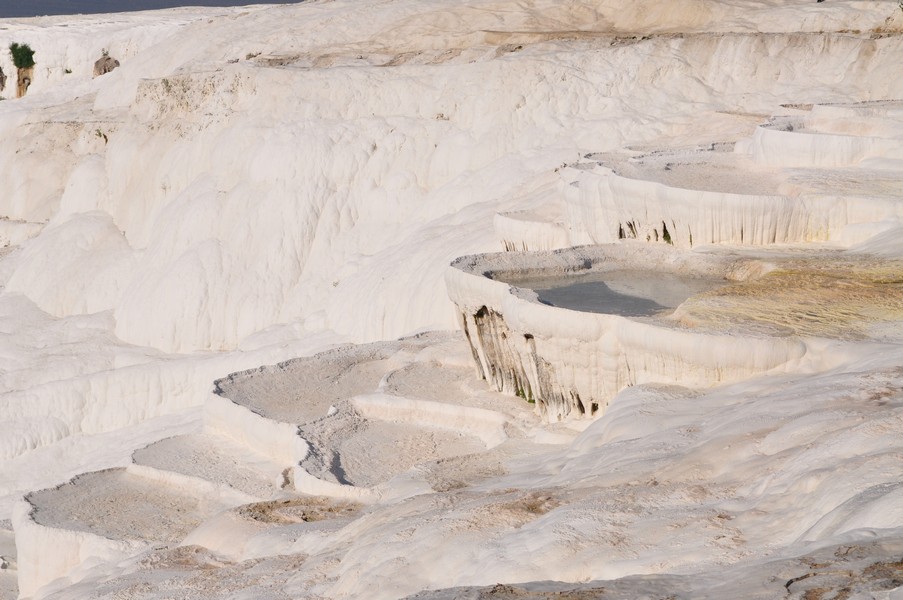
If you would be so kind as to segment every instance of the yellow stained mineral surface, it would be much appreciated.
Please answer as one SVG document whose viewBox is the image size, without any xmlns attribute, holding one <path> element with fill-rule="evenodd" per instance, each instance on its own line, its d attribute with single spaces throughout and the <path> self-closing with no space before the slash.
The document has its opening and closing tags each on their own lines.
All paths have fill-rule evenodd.
<svg viewBox="0 0 903 600">
<path fill-rule="evenodd" d="M 830 261 L 803 259 L 780 262 L 775 269 L 759 278 L 719 288 L 688 299 L 674 315 L 677 320 L 686 326 L 757 330 L 767 333 L 851 339 L 873 337 L 884 339 L 903 336 L 903 261 L 874 261 L 866 258 L 858 259 L 843 259 Z"/>
</svg>

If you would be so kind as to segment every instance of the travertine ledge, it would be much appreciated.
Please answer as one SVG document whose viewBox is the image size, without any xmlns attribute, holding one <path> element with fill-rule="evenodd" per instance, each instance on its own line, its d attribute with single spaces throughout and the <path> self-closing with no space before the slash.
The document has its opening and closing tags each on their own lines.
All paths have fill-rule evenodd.
<svg viewBox="0 0 903 600">
<path fill-rule="evenodd" d="M 468 340 L 480 375 L 504 393 L 515 394 L 536 403 L 538 413 L 548 421 L 599 416 L 616 393 L 631 385 L 654 382 L 707 387 L 774 370 L 781 371 L 793 368 L 806 354 L 806 345 L 800 338 L 766 332 L 689 328 L 667 315 L 637 318 L 575 311 L 541 304 L 534 293 L 502 282 L 543 272 L 550 275 L 630 269 L 742 279 L 767 271 L 771 266 L 760 261 L 683 252 L 670 248 L 638 243 L 625 244 L 575 248 L 552 252 L 488 254 L 462 257 L 453 262 L 445 277 L 449 295 L 458 308 L 458 318 Z"/>
</svg>

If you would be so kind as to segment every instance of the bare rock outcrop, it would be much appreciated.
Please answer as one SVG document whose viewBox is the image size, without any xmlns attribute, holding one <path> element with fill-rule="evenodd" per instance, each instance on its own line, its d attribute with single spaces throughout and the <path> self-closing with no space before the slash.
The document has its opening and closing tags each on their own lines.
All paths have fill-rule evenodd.
<svg viewBox="0 0 903 600">
<path fill-rule="evenodd" d="M 34 70 L 32 66 L 27 68 L 21 68 L 17 69 L 17 98 L 24 97 L 32 82 Z"/>
<path fill-rule="evenodd" d="M 93 77 L 97 77 L 109 73 L 120 66 L 120 62 L 106 54 L 105 54 L 94 63 Z"/>
</svg>

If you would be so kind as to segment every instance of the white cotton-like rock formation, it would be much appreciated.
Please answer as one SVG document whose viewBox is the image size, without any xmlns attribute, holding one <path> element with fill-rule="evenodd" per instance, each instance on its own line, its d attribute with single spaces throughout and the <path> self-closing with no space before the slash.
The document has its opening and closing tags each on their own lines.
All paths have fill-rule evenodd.
<svg viewBox="0 0 903 600">
<path fill-rule="evenodd" d="M 724 33 L 637 40 L 654 56 L 681 56 L 632 64 L 633 45 L 615 45 L 605 53 L 557 53 L 557 35 L 546 42 L 555 60 L 533 46 L 497 55 L 491 34 L 471 33 L 461 55 L 458 34 L 417 37 L 408 34 L 443 11 L 438 5 L 399 5 L 396 11 L 358 14 L 341 29 L 310 35 L 306 28 L 345 6 L 312 5 L 297 24 L 290 18 L 300 7 L 285 7 L 180 25 L 161 45 L 123 61 L 123 67 L 79 89 L 80 99 L 66 102 L 35 124 L 20 124 L 8 132 L 18 141 L 4 145 L 3 178 L 21 190 L 3 197 L 0 212 L 12 218 L 61 226 L 78 212 L 103 211 L 121 232 L 130 252 L 94 252 L 95 269 L 67 269 L 65 257 L 42 251 L 43 266 L 23 255 L 8 289 L 25 293 L 54 316 L 112 308 L 121 340 L 169 351 L 234 349 L 241 339 L 276 322 L 310 319 L 362 341 L 396 337 L 425 326 L 452 326 L 437 267 L 462 254 L 459 244 L 429 232 L 466 208 L 475 212 L 531 175 L 577 158 L 579 149 L 606 150 L 659 135 L 684 135 L 705 120 L 726 118 L 717 111 L 755 93 L 756 111 L 772 105 L 768 99 L 802 91 L 826 100 L 851 100 L 835 91 L 838 69 L 849 89 L 869 89 L 860 99 L 896 94 L 899 39 L 789 34 L 750 36 L 735 9 L 710 2 L 677 12 L 661 7 L 625 12 L 609 1 L 593 9 L 537 7 L 505 18 L 462 6 L 447 17 L 473 31 L 545 27 L 558 31 L 629 31 L 654 18 L 678 28 L 689 18 L 691 30 L 718 23 Z M 411 280 L 374 278 L 374 273 L 402 258 L 412 262 L 401 271 L 418 274 Z M 646 131 L 618 115 L 630 104 L 653 110 Z M 668 107 L 678 100 L 701 104 L 698 117 L 671 118 Z M 491 232 L 475 230 L 463 253 L 492 248 Z M 95 280 L 110 281 L 110 288 L 87 304 L 75 290 L 90 288 Z M 805 28 L 824 26 L 836 16 L 806 8 Z M 777 56 L 757 71 L 748 58 L 759 51 Z M 241 31 L 267 31 L 277 20 L 283 30 L 246 41 Z M 69 284 L 50 291 L 41 279 L 62 278 L 72 271 Z M 466 217 L 487 224 L 504 206 Z M 766 31 L 786 29 L 764 11 Z M 873 19 L 881 3 L 874 4 L 854 18 Z M 524 171 L 499 178 L 494 175 L 507 165 Z M 402 295 L 410 298 L 404 312 L 392 309 Z M 359 303 L 366 288 L 367 312 L 349 308 Z M 416 244 L 420 260 L 400 248 Z M 67 93 L 61 82 L 51 87 L 54 96 Z M 665 89 L 679 90 L 680 98 L 666 98 Z M 513 49 L 518 36 L 506 34 Z M 863 56 L 850 66 L 850 54 Z"/>
<path fill-rule="evenodd" d="M 8 43 L 30 44 L 37 67 L 25 98 L 0 101 L 0 554 L 0 598 L 80 598 L 249 597 L 398 598 L 420 593 L 455 598 L 454 586 L 519 585 L 529 595 L 580 583 L 633 596 L 781 596 L 849 590 L 878 596 L 898 584 L 901 320 L 901 130 L 903 15 L 895 0 L 668 1 L 336 0 L 285 5 L 9 20 L 0 31 L 0 67 L 12 79 Z M 692 275 L 726 278 L 727 287 L 696 294 L 668 314 L 629 318 L 547 306 L 519 279 L 620 270 L 655 276 Z M 106 51 L 122 65 L 93 79 L 93 62 Z"/>
</svg>

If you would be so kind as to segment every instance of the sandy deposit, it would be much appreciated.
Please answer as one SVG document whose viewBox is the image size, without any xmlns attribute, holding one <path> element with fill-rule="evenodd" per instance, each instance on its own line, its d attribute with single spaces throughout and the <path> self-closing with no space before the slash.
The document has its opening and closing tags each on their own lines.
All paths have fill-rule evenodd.
<svg viewBox="0 0 903 600">
<path fill-rule="evenodd" d="M 347 414 L 333 418 L 317 426 L 303 427 L 299 433 L 317 447 L 317 452 L 301 463 L 305 470 L 322 478 L 336 480 L 340 483 L 364 487 L 370 487 L 386 481 L 418 464 L 483 451 L 485 447 L 478 440 L 464 434 L 388 422 L 366 422 L 349 410 Z"/>
<path fill-rule="evenodd" d="M 429 340 L 416 338 L 392 344 L 374 344 L 343 348 L 318 354 L 314 357 L 289 361 L 272 367 L 263 367 L 250 371 L 232 374 L 215 383 L 217 393 L 264 417 L 283 422 L 301 424 L 324 418 L 338 401 L 376 390 L 382 378 L 393 369 L 392 357 L 398 354 L 409 355 L 423 349 Z"/>
<path fill-rule="evenodd" d="M 38 492 L 29 496 L 28 500 L 35 508 L 35 520 L 38 524 L 53 528 L 91 533 L 115 539 L 150 540 L 155 542 L 176 543 L 212 512 L 203 510 L 198 498 L 161 487 L 154 482 L 130 474 L 123 470 L 113 470 L 86 474 L 59 488 Z"/>
<path fill-rule="evenodd" d="M 209 434 L 194 434 L 165 439 L 139 450 L 132 455 L 136 464 L 151 467 L 158 470 L 175 472 L 212 482 L 223 484 L 252 496 L 264 499 L 272 496 L 281 487 L 283 466 L 274 464 L 245 447 L 234 443 L 226 438 Z"/>
</svg>

